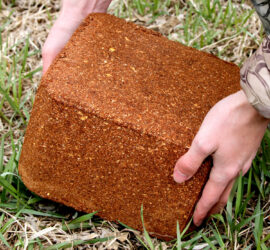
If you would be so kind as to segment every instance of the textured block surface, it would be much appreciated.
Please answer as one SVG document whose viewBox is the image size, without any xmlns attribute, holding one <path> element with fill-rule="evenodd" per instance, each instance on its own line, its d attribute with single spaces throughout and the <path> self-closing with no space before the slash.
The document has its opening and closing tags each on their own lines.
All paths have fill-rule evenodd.
<svg viewBox="0 0 270 250">
<path fill-rule="evenodd" d="M 218 101 L 226 96 L 239 90 L 239 70 L 237 66 L 223 61 L 213 56 L 171 41 L 155 32 L 106 14 L 91 14 L 84 21 L 58 56 L 42 80 L 38 90 L 27 130 L 19 163 L 19 172 L 26 186 L 31 190 L 41 196 L 87 212 L 99 211 L 100 216 L 109 220 L 120 221 L 136 229 L 142 229 L 140 217 L 140 206 L 144 205 L 144 217 L 147 230 L 159 237 L 168 239 L 176 236 L 176 221 L 178 220 L 182 230 L 190 219 L 196 202 L 207 179 L 211 165 L 211 160 L 207 160 L 193 178 L 183 184 L 176 184 L 172 177 L 174 165 L 179 157 L 186 152 L 209 109 Z"/>
</svg>

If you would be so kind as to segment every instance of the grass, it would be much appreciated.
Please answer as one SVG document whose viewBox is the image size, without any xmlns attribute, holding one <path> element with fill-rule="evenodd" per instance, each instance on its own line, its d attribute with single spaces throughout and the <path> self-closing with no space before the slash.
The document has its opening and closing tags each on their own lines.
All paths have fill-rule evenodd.
<svg viewBox="0 0 270 250">
<path fill-rule="evenodd" d="M 196 232 L 187 235 L 185 229 L 182 233 L 177 226 L 177 239 L 170 242 L 163 242 L 149 236 L 145 227 L 143 233 L 136 232 L 122 223 L 118 224 L 102 220 L 93 214 L 82 214 L 58 204 L 41 199 L 27 190 L 20 179 L 17 168 L 23 141 L 24 132 L 29 119 L 35 92 L 41 76 L 41 58 L 40 51 L 50 26 L 59 11 L 59 5 L 53 2 L 39 3 L 35 1 L 0 1 L 0 133 L 1 137 L 0 144 L 0 249 L 7 249 L 84 249 L 96 247 L 114 249 L 130 249 L 134 248 L 163 249 L 268 249 L 270 245 L 270 184 L 270 132 L 267 130 L 258 153 L 249 172 L 244 177 L 240 176 L 235 183 L 227 205 L 222 214 L 213 215 L 209 219 L 208 224 Z M 112 3 L 110 12 L 118 16 L 135 22 L 158 31 L 172 39 L 216 55 L 239 65 L 257 48 L 261 41 L 263 33 L 260 23 L 253 10 L 243 1 L 194 0 L 190 1 L 156 0 L 117 0 Z M 143 206 L 141 216 L 143 225 Z"/>
</svg>

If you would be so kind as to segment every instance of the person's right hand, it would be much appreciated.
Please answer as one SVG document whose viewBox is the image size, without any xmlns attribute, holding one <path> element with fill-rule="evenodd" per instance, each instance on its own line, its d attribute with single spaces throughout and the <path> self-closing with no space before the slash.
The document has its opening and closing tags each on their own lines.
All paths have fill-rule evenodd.
<svg viewBox="0 0 270 250">
<path fill-rule="evenodd" d="M 45 73 L 56 56 L 61 50 L 70 38 L 79 25 L 88 14 L 94 12 L 106 12 L 111 0 L 64 0 L 59 17 L 53 26 L 49 33 L 42 50 L 43 68 L 43 74 Z"/>
</svg>

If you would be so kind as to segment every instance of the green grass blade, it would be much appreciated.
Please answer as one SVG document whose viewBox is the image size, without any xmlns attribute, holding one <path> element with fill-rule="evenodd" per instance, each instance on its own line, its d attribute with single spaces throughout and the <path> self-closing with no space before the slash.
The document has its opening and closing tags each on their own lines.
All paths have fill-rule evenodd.
<svg viewBox="0 0 270 250">
<path fill-rule="evenodd" d="M 25 125 L 25 120 L 23 115 L 16 104 L 2 87 L 0 85 L 0 93 L 5 97 L 9 104 L 12 108 L 22 119 Z"/>
<path fill-rule="evenodd" d="M 127 225 L 123 223 L 118 220 L 118 223 L 128 229 L 136 231 L 136 230 Z"/>
<path fill-rule="evenodd" d="M 243 198 L 243 190 L 242 177 L 242 173 L 240 173 L 240 174 L 236 181 L 237 183 L 237 192 L 236 196 L 235 213 L 235 217 L 237 217 L 239 213 L 240 208 Z"/>
<path fill-rule="evenodd" d="M 51 217 L 57 218 L 64 219 L 66 218 L 64 216 L 57 213 L 51 212 L 44 212 L 38 211 L 31 209 L 23 209 L 22 208 L 21 213 L 34 215 L 38 216 Z"/>
<path fill-rule="evenodd" d="M 204 239 L 207 244 L 208 242 L 209 247 L 212 249 L 217 250 L 217 249 L 214 245 L 209 238 L 208 238 L 202 233 L 201 235 L 203 239 Z"/>
<path fill-rule="evenodd" d="M 144 231 L 144 235 L 149 246 L 151 250 L 154 250 L 154 246 L 150 237 L 146 229 L 144 224 L 143 211 L 143 204 L 141 207 L 141 219 Z"/>
<path fill-rule="evenodd" d="M 75 219 L 69 223 L 68 224 L 68 225 L 73 224 L 75 224 L 83 222 L 88 221 L 93 218 L 93 217 L 97 212 L 96 210 L 95 212 L 84 215 L 79 217 Z"/>
<path fill-rule="evenodd" d="M 0 239 L 7 247 L 11 249 L 11 247 L 6 240 L 1 232 L 0 233 Z"/>
<path fill-rule="evenodd" d="M 256 215 L 260 215 L 255 217 L 255 224 L 253 232 L 257 247 L 258 250 L 262 248 L 260 246 L 261 244 L 261 238 L 263 230 L 263 213 L 261 213 L 261 211 L 260 198 L 259 198 L 254 212 Z"/>
<path fill-rule="evenodd" d="M 59 243 L 49 247 L 45 248 L 47 250 L 53 250 L 64 249 L 81 245 L 86 244 L 94 244 L 98 242 L 105 242 L 113 238 L 114 237 L 108 237 L 106 238 L 101 238 L 89 240 L 75 240 L 71 242 L 65 242 Z"/>
<path fill-rule="evenodd" d="M 179 225 L 179 223 L 177 220 L 177 250 L 181 250 L 182 249 L 181 244 L 181 237 Z"/>
<path fill-rule="evenodd" d="M 140 237 L 136 235 L 136 237 L 140 243 L 144 246 L 145 249 L 149 250 L 149 248 Z"/>
</svg>

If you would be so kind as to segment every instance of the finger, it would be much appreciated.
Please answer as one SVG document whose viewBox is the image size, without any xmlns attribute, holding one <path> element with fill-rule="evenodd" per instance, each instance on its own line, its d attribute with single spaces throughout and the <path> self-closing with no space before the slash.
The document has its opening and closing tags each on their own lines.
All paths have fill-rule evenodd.
<svg viewBox="0 0 270 250">
<path fill-rule="evenodd" d="M 199 226 L 205 218 L 211 209 L 220 199 L 224 191 L 228 185 L 231 180 L 234 179 L 238 172 L 236 170 L 238 169 L 227 166 L 223 167 L 223 166 L 214 165 L 214 166 L 210 174 L 209 180 L 208 180 L 204 189 L 201 197 L 198 203 L 197 204 L 194 214 L 194 218 L 193 220 L 195 225 Z"/>
<path fill-rule="evenodd" d="M 54 59 L 64 46 L 72 34 L 71 31 L 67 32 L 60 27 L 59 26 L 57 21 L 51 30 L 45 43 L 42 50 L 43 70 L 43 75 L 47 71 Z"/>
<path fill-rule="evenodd" d="M 43 67 L 43 74 L 45 74 L 45 73 L 48 69 L 54 59 L 57 54 L 58 51 L 57 50 L 53 53 L 47 52 L 46 50 L 42 53 Z"/>
<path fill-rule="evenodd" d="M 43 67 L 42 71 L 43 75 L 45 74 L 49 67 L 52 61 L 53 60 L 47 61 L 48 60 L 43 60 Z"/>
<path fill-rule="evenodd" d="M 233 185 L 235 181 L 235 178 L 233 178 L 229 183 L 228 185 L 221 196 L 219 201 L 215 204 L 208 214 L 209 215 L 219 213 L 226 205 L 232 189 Z M 246 173 L 251 166 L 252 161 L 254 157 L 253 154 L 244 166 L 242 170 L 242 173 L 243 175 L 246 174 Z"/>
<path fill-rule="evenodd" d="M 187 180 L 193 176 L 201 165 L 203 161 L 206 157 L 214 152 L 214 146 L 211 146 L 207 140 L 204 144 L 202 140 L 199 141 L 199 140 L 195 138 L 192 143 L 191 147 L 188 152 L 181 157 L 177 162 L 175 166 L 174 171 L 173 177 L 176 182 L 181 183 Z"/>
<path fill-rule="evenodd" d="M 56 48 L 48 49 L 44 49 L 42 53 L 43 67 L 43 74 L 45 74 L 48 69 L 57 55 L 61 50 L 61 47 L 54 47 Z"/>
<path fill-rule="evenodd" d="M 242 173 L 242 175 L 245 175 L 251 167 L 253 163 L 253 161 L 256 155 L 256 153 L 254 153 L 247 162 L 243 168 Z"/>
<path fill-rule="evenodd" d="M 210 210 L 209 215 L 219 213 L 226 205 L 232 189 L 233 185 L 235 181 L 235 179 L 231 181 L 230 181 L 228 185 L 221 196 L 220 199 L 212 209 Z"/>
</svg>

